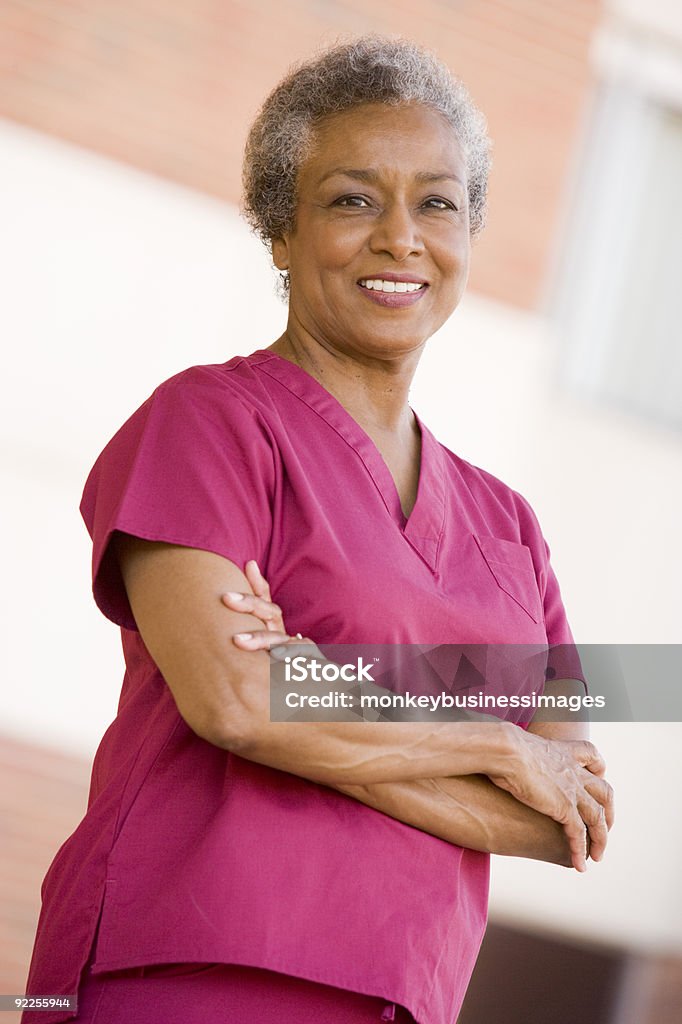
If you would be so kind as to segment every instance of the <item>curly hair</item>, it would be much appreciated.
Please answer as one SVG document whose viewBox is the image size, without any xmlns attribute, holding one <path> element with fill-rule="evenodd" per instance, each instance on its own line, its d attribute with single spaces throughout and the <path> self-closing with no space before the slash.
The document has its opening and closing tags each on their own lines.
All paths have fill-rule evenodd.
<svg viewBox="0 0 682 1024">
<path fill-rule="evenodd" d="M 243 214 L 257 235 L 269 246 L 273 239 L 294 228 L 297 173 L 313 142 L 315 126 L 324 118 L 362 104 L 379 102 L 394 105 L 411 102 L 423 103 L 441 113 L 451 125 L 464 154 L 467 175 L 471 238 L 479 234 L 485 223 L 487 191 L 491 144 L 483 114 L 476 108 L 467 89 L 436 56 L 411 41 L 370 35 L 327 49 L 315 58 L 294 66 L 266 99 L 248 135 L 243 162 Z"/>
</svg>

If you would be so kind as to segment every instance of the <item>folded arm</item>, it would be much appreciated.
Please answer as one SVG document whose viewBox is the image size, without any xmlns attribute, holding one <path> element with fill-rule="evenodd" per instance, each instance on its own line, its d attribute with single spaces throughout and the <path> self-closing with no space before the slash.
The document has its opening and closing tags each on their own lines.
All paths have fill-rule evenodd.
<svg viewBox="0 0 682 1024">
<path fill-rule="evenodd" d="M 556 843 L 557 827 L 564 832 L 576 867 L 584 865 L 585 822 L 597 805 L 608 805 L 610 788 L 601 777 L 604 761 L 589 742 L 550 742 L 507 723 L 451 722 L 271 722 L 269 713 L 270 647 L 235 641 L 261 624 L 253 604 L 256 598 L 250 581 L 235 564 L 213 553 L 117 534 L 116 550 L 133 613 L 142 637 L 173 694 L 180 714 L 199 737 L 251 760 L 340 789 L 413 825 L 452 841 L 487 849 L 494 834 L 497 853 L 529 850 L 527 830 L 538 830 L 542 858 L 563 862 Z M 225 592 L 242 592 L 249 598 L 241 605 L 224 601 Z M 512 847 L 504 833 L 505 816 L 513 811 Z M 463 832 L 452 833 L 455 809 Z M 389 793 L 382 784 L 403 786 Z M 601 841 L 597 828 L 592 841 Z M 408 792 L 406 784 L 420 782 Z M 471 809 L 474 792 L 478 803 Z M 277 642 L 276 630 L 269 641 Z"/>
<path fill-rule="evenodd" d="M 327 783 L 333 788 L 387 815 L 451 843 L 482 852 L 540 860 L 583 870 L 585 848 L 595 861 L 602 857 L 612 816 L 601 804 L 596 804 L 591 847 L 589 833 L 585 828 L 585 842 L 579 856 L 571 847 L 563 827 L 551 818 L 532 809 L 494 784 L 485 775 L 466 775 L 358 785 Z M 258 597 L 252 599 L 243 594 L 224 595 L 223 600 L 228 607 L 247 607 L 266 627 L 265 633 L 273 631 L 286 635 L 281 611 L 270 599 L 269 587 L 258 571 L 247 567 L 249 581 Z M 585 721 L 553 722 L 551 713 L 540 710 L 527 730 L 535 735 L 550 740 L 575 741 L 588 740 L 588 727 Z M 546 683 L 545 692 L 564 697 L 583 693 L 583 683 L 575 680 L 557 680 Z M 244 646 L 250 648 L 271 643 L 272 638 L 260 631 L 238 640 Z M 293 650 L 290 644 L 272 653 L 280 657 Z M 384 693 L 381 687 L 373 686 L 375 692 Z"/>
</svg>

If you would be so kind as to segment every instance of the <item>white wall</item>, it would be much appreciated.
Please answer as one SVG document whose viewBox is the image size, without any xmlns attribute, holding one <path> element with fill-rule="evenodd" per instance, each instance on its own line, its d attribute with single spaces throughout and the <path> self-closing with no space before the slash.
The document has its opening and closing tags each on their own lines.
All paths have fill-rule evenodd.
<svg viewBox="0 0 682 1024">
<path fill-rule="evenodd" d="M 605 13 L 623 22 L 627 22 L 635 29 L 642 33 L 657 34 L 677 41 L 682 43 L 682 7 L 678 0 L 603 0 Z"/>
<path fill-rule="evenodd" d="M 221 361 L 269 344 L 283 328 L 284 316 L 265 257 L 230 207 L 9 123 L 0 123 L 1 313 L 5 362 L 0 405 L 0 447 L 3 463 L 2 535 L 5 543 L 1 615 L 4 634 L 0 720 L 3 731 L 89 756 L 115 711 L 122 670 L 117 631 L 98 614 L 89 595 L 89 543 L 77 509 L 85 473 L 110 435 L 160 380 L 192 363 Z M 413 404 L 441 440 L 465 457 L 502 477 L 532 501 L 548 539 L 577 641 L 588 643 L 675 643 L 681 642 L 679 511 L 682 495 L 680 436 L 607 411 L 578 404 L 556 390 L 552 340 L 543 321 L 471 295 L 431 344 L 413 388 Z M 498 860 L 494 867 L 493 911 L 555 928 L 647 946 L 682 945 L 681 885 L 677 871 L 682 829 L 676 792 L 680 775 L 674 744 L 682 739 L 682 724 L 595 727 L 619 795 L 619 817 L 607 861 L 584 876 L 534 863 Z"/>
<path fill-rule="evenodd" d="M 110 436 L 161 380 L 192 363 L 219 361 L 272 342 L 285 320 L 258 243 L 247 235 L 235 211 L 217 201 L 166 183 L 10 123 L 0 123 L 0 220 L 3 242 L 0 253 L 2 339 L 6 356 L 0 394 L 0 448 L 6 480 L 1 511 L 6 548 L 1 615 L 10 642 L 5 644 L 5 678 L 0 707 L 1 723 L 21 735 L 92 753 L 102 729 L 114 714 L 121 673 L 117 631 L 97 613 L 88 591 L 89 541 L 77 509 L 89 466 Z"/>
</svg>

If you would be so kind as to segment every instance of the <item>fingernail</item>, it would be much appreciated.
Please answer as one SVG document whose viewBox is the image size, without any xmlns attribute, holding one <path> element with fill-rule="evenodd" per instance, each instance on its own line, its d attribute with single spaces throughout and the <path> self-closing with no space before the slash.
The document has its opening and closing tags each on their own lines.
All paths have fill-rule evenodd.
<svg viewBox="0 0 682 1024">
<path fill-rule="evenodd" d="M 244 599 L 244 594 L 237 592 L 228 592 L 223 595 L 228 599 L 234 602 L 242 602 Z"/>
<path fill-rule="evenodd" d="M 240 633 L 234 634 L 234 639 L 247 640 L 253 640 L 253 633 Z"/>
</svg>

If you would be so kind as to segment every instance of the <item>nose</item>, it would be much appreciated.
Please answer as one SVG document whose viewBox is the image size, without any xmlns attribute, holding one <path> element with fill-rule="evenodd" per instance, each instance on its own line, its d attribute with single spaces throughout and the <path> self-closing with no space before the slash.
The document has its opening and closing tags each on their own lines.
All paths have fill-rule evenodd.
<svg viewBox="0 0 682 1024">
<path fill-rule="evenodd" d="M 374 228 L 369 242 L 371 251 L 376 254 L 387 253 L 399 263 L 412 255 L 418 255 L 424 251 L 424 243 L 417 223 L 414 214 L 407 204 L 396 202 L 385 208 L 375 222 Z"/>
</svg>

